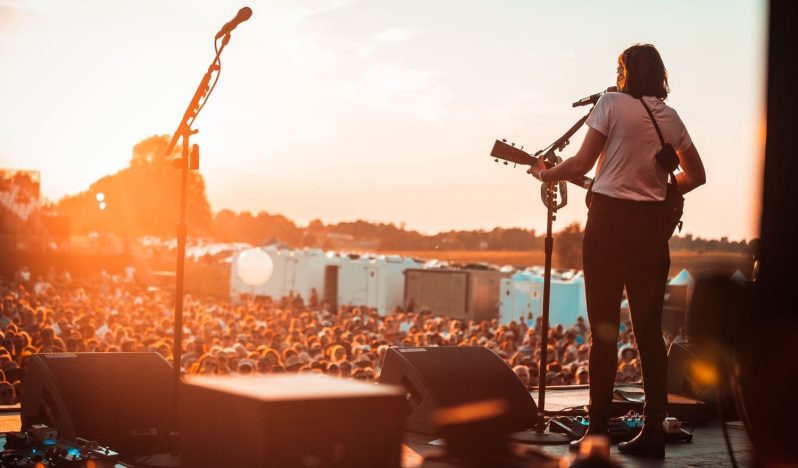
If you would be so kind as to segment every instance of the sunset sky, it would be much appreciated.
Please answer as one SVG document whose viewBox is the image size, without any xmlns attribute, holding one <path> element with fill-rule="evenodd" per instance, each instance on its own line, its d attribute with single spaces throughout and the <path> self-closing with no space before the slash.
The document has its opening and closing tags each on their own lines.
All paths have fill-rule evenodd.
<svg viewBox="0 0 798 468">
<path fill-rule="evenodd" d="M 43 194 L 52 200 L 85 190 L 94 180 L 128 166 L 133 144 L 153 134 L 172 134 L 213 53 L 213 35 L 244 5 L 252 7 L 253 17 L 235 30 L 222 58 L 221 80 L 195 126 L 211 208 L 281 213 L 303 224 L 317 217 L 326 222 L 357 219 L 401 223 L 424 232 L 466 228 L 521 227 L 545 230 L 545 209 L 539 201 L 538 183 L 520 169 L 496 165 L 488 156 L 495 138 L 506 138 L 533 150 L 547 146 L 587 111 L 570 107 L 572 101 L 614 84 L 617 55 L 630 44 L 651 42 L 659 48 L 669 72 L 672 93 L 667 102 L 679 112 L 703 158 L 709 183 L 686 198 L 685 231 L 705 237 L 751 238 L 756 236 L 764 129 L 766 6 L 765 1 L 616 1 L 404 0 L 134 1 L 0 0 L 0 167 L 41 170 Z M 570 187 L 571 203 L 561 212 L 554 229 L 585 219 L 584 190 Z M 580 132 L 564 155 L 574 155 L 584 133 Z"/>
</svg>

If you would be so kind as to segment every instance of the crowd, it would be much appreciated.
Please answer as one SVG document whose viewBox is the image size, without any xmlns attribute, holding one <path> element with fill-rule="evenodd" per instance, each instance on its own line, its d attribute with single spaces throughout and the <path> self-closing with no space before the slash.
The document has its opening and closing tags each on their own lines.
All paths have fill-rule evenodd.
<svg viewBox="0 0 798 468">
<path fill-rule="evenodd" d="M 398 309 L 384 317 L 365 307 L 345 306 L 333 310 L 314 296 L 307 305 L 298 298 L 284 298 L 279 301 L 246 299 L 239 303 L 218 299 L 186 297 L 184 308 L 184 348 L 180 364 L 184 372 L 191 374 L 240 374 L 294 372 L 313 372 L 367 381 L 377 381 L 383 357 L 389 347 L 452 346 L 486 346 L 503 358 L 529 388 L 538 384 L 540 357 L 540 324 L 531 320 L 500 325 L 496 321 L 475 323 L 433 315 L 434 311 L 406 312 Z M 33 353 L 72 352 L 122 352 L 155 351 L 172 361 L 173 297 L 170 292 L 137 284 L 131 277 L 105 274 L 89 279 L 73 280 L 68 274 L 52 271 L 40 278 L 24 272 L 11 281 L 3 280 L 0 288 L 0 405 L 20 402 L 26 361 Z M 548 385 L 586 384 L 590 334 L 587 324 L 581 319 L 572 326 L 553 325 L 549 332 L 545 376 Z M 623 321 L 619 335 L 618 382 L 639 381 L 641 376 L 634 339 L 629 322 Z"/>
</svg>

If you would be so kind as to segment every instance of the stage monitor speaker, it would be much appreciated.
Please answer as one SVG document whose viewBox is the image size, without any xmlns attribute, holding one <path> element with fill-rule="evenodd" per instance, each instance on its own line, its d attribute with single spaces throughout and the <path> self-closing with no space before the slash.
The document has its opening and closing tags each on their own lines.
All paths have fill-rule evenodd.
<svg viewBox="0 0 798 468">
<path fill-rule="evenodd" d="M 406 395 L 407 430 L 428 434 L 436 434 L 434 414 L 438 410 L 486 400 L 504 400 L 508 405 L 508 426 L 511 431 L 522 431 L 534 426 L 537 419 L 537 407 L 530 393 L 506 362 L 488 348 L 482 347 L 425 347 L 421 348 L 391 348 L 386 352 L 378 383 L 397 385 L 403 388 Z"/>
<path fill-rule="evenodd" d="M 180 443 L 183 466 L 198 468 L 213 467 L 336 467 L 400 467 L 404 428 L 402 391 L 395 387 L 383 386 L 313 374 L 283 374 L 250 376 L 187 376 L 181 386 L 179 409 Z"/>
<path fill-rule="evenodd" d="M 44 424 L 56 429 L 61 440 L 73 441 L 78 437 L 97 442 L 112 449 L 124 457 L 149 454 L 155 450 L 166 421 L 172 383 L 172 367 L 159 353 L 56 353 L 32 355 L 27 364 L 21 407 L 22 431 L 35 424 Z M 158 451 L 168 451 L 167 447 L 160 447 Z"/>
<path fill-rule="evenodd" d="M 667 392 L 685 396 L 709 403 L 713 412 L 717 402 L 718 392 L 714 386 L 699 382 L 695 377 L 694 365 L 699 362 L 709 366 L 707 358 L 702 356 L 702 350 L 694 344 L 684 343 L 672 343 L 668 350 Z M 725 392 L 721 392 L 722 398 L 726 398 Z"/>
<path fill-rule="evenodd" d="M 694 345 L 686 343 L 672 343 L 668 350 L 667 392 L 675 394 L 682 395 L 704 401 L 716 401 L 715 389 L 709 386 L 700 384 L 694 377 L 693 364 L 698 361 L 702 361 L 698 354 L 698 348 Z"/>
<path fill-rule="evenodd" d="M 691 360 L 695 358 L 694 352 L 689 344 L 672 343 L 668 350 L 667 390 L 670 393 L 690 396 L 694 397 L 698 396 L 693 391 L 688 374 Z"/>
</svg>

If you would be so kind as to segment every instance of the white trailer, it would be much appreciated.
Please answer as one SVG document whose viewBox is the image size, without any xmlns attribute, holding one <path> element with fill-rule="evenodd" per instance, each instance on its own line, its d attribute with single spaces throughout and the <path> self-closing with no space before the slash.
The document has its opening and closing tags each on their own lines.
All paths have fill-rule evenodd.
<svg viewBox="0 0 798 468">
<path fill-rule="evenodd" d="M 288 249 L 283 249 L 272 246 L 259 248 L 267 253 L 271 258 L 273 265 L 272 273 L 268 280 L 263 284 L 258 286 L 250 286 L 246 284 L 239 278 L 238 271 L 238 258 L 243 251 L 240 250 L 234 253 L 232 260 L 231 271 L 231 279 L 230 292 L 231 298 L 235 299 L 241 295 L 246 294 L 258 296 L 269 296 L 275 299 L 279 299 L 294 289 L 294 272 L 296 268 L 296 259 L 293 251 Z"/>
<path fill-rule="evenodd" d="M 324 299 L 337 306 L 346 305 L 365 306 L 378 309 L 379 314 L 384 315 L 395 307 L 403 305 L 404 295 L 404 271 L 409 268 L 417 268 L 421 265 L 413 260 L 395 256 L 361 257 L 354 259 L 344 256 L 338 258 L 338 262 L 326 266 L 324 285 Z"/>
<path fill-rule="evenodd" d="M 232 260 L 230 294 L 233 300 L 242 294 L 247 294 L 259 296 L 268 296 L 276 300 L 289 295 L 300 295 L 307 304 L 310 300 L 314 288 L 320 299 L 324 286 L 325 266 L 332 264 L 336 264 L 340 261 L 339 257 L 333 254 L 328 254 L 319 249 L 283 249 L 271 246 L 261 249 L 271 257 L 273 265 L 273 271 L 271 277 L 262 285 L 254 287 L 244 284 L 238 276 L 237 269 L 237 260 L 241 251 L 235 253 Z"/>
</svg>

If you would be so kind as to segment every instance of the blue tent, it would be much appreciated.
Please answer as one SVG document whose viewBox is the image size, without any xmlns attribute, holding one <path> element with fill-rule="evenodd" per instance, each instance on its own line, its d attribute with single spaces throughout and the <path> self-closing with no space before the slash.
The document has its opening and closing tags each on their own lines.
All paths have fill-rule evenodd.
<svg viewBox="0 0 798 468">
<path fill-rule="evenodd" d="M 543 302 L 543 276 L 533 271 L 518 271 L 509 278 L 502 279 L 500 287 L 500 323 L 508 323 L 514 320 L 518 321 L 527 320 L 530 315 L 532 323 L 542 314 Z M 565 281 L 552 274 L 549 322 L 554 325 L 559 324 L 567 326 L 575 323 L 579 316 L 587 317 L 584 288 L 584 280 L 581 273 L 577 273 Z"/>
<path fill-rule="evenodd" d="M 672 278 L 669 282 L 670 285 L 686 285 L 692 288 L 695 284 L 695 280 L 693 276 L 692 276 L 687 269 L 682 269 L 677 275 Z"/>
</svg>

